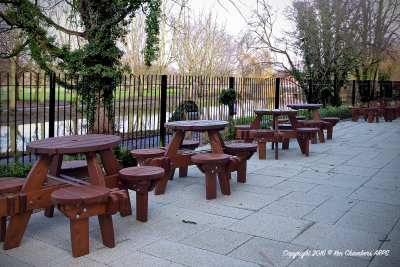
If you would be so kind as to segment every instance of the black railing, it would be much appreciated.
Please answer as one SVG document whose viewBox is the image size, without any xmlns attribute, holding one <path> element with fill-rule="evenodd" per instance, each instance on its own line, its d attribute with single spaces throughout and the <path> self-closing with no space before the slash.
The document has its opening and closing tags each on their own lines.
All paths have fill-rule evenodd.
<svg viewBox="0 0 400 267">
<path fill-rule="evenodd" d="M 235 119 L 255 116 L 252 111 L 257 108 L 285 108 L 287 104 L 307 102 L 305 96 L 299 85 L 292 78 L 248 78 L 163 75 L 148 75 L 146 76 L 124 76 L 114 89 L 114 127 L 107 122 L 105 114 L 97 113 L 97 129 L 104 125 L 107 133 L 121 136 L 124 141 L 122 145 L 131 149 L 164 146 L 170 141 L 171 133 L 164 128 L 164 122 L 174 119 L 186 119 L 227 120 L 229 116 L 228 107 L 222 105 L 217 101 L 221 90 L 227 88 L 234 88 L 238 94 Z M 28 73 L 18 79 L 8 74 L 0 74 L 1 119 L 0 128 L 0 159 L 2 163 L 9 163 L 11 158 L 17 153 L 23 155 L 22 160 L 29 161 L 36 160 L 35 156 L 26 152 L 26 144 L 32 141 L 49 137 L 88 133 L 88 122 L 85 107 L 89 104 L 83 102 L 76 89 L 85 85 L 76 82 L 76 77 L 60 75 L 43 75 Z M 358 86 L 365 86 L 364 83 L 344 82 L 340 89 L 342 102 L 347 105 L 354 104 L 359 99 L 358 92 Z M 400 88 L 400 82 L 384 82 L 375 85 L 379 94 L 386 96 L 399 96 Z M 202 135 L 195 135 L 194 139 L 200 139 Z M 178 112 L 179 107 L 183 108 L 183 113 Z M 309 82 L 314 87 L 319 83 Z M 189 109 L 197 106 L 196 110 Z"/>
</svg>

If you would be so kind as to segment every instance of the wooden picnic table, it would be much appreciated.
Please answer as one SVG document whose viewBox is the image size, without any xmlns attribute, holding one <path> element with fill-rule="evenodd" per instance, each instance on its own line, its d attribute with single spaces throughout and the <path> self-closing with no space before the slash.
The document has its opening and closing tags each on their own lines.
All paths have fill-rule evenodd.
<svg viewBox="0 0 400 267">
<path fill-rule="evenodd" d="M 8 226 L 4 245 L 4 249 L 9 249 L 18 247 L 21 241 L 32 212 L 35 209 L 48 207 L 54 205 L 51 201 L 51 193 L 56 190 L 66 186 L 88 184 L 104 186 L 112 188 L 118 187 L 118 173 L 120 169 L 119 163 L 111 150 L 111 148 L 121 143 L 121 138 L 113 135 L 94 134 L 92 135 L 79 135 L 50 138 L 36 141 L 27 144 L 27 151 L 37 154 L 39 158 L 26 178 L 26 180 L 20 192 L 15 195 L 13 200 L 14 214 L 5 214 L 12 216 Z M 63 155 L 75 155 L 78 154 L 85 154 L 87 163 L 89 175 L 89 181 L 77 179 L 60 174 Z M 97 155 L 100 156 L 106 176 L 104 176 Z M 3 206 L 0 210 L 0 215 L 3 215 Z M 4 204 L 0 198 L 1 205 Z"/>
<path fill-rule="evenodd" d="M 295 110 L 306 109 L 309 111 L 312 111 L 313 116 L 314 120 L 318 121 L 321 120 L 319 115 L 318 110 L 319 109 L 324 106 L 321 104 L 290 104 L 286 106 Z"/>
<path fill-rule="evenodd" d="M 203 132 L 207 132 L 210 142 L 212 153 L 223 153 L 224 144 L 219 131 L 223 130 L 230 124 L 226 121 L 212 120 L 190 120 L 186 121 L 178 121 L 168 122 L 164 124 L 166 128 L 173 130 L 174 132 L 173 136 L 168 145 L 165 151 L 164 158 L 168 159 L 169 163 L 157 163 L 156 160 L 150 159 L 147 165 L 160 165 L 166 168 L 166 175 L 157 185 L 155 191 L 156 195 L 164 193 L 168 181 L 171 177 L 175 168 L 183 167 L 194 164 L 190 161 L 191 156 L 190 153 L 180 153 L 179 149 L 181 146 L 185 136 L 185 131 Z"/>
<path fill-rule="evenodd" d="M 278 120 L 279 116 L 288 116 L 289 120 L 296 119 L 296 116 L 298 112 L 297 110 L 279 109 L 255 109 L 254 112 L 256 115 L 256 117 L 252 123 L 251 124 L 249 129 L 254 130 L 258 129 L 263 116 L 266 115 L 273 115 L 273 127 L 275 132 L 279 132 L 279 122 Z"/>
</svg>

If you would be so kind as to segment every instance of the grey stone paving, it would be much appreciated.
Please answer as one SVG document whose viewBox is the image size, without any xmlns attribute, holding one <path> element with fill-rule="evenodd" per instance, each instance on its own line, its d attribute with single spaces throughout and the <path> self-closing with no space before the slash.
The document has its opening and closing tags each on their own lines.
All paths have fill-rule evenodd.
<svg viewBox="0 0 400 267">
<path fill-rule="evenodd" d="M 384 122 L 369 124 L 361 120 L 357 123 L 346 121 L 335 126 L 333 139 L 310 146 L 310 156 L 306 157 L 301 154 L 296 141 L 291 141 L 289 150 L 279 150 L 279 160 L 274 160 L 274 154 L 268 145 L 267 160 L 259 160 L 256 153 L 248 163 L 247 184 L 236 183 L 236 173 L 232 175 L 230 196 L 222 196 L 218 188 L 217 199 L 206 201 L 204 175 L 193 166 L 189 168 L 189 177 L 175 179 L 169 182 L 164 195 L 156 196 L 152 192 L 149 196 L 149 215 L 147 223 L 137 222 L 133 216 L 123 218 L 118 215 L 113 216 L 116 244 L 116 248 L 110 249 L 103 245 L 96 217 L 90 220 L 90 254 L 74 259 L 71 254 L 68 219 L 57 211 L 54 218 L 49 219 L 38 213 L 33 215 L 20 246 L 11 250 L 0 250 L 0 266 L 203 266 L 400 266 L 400 118 L 391 123 Z M 135 193 L 131 192 L 132 207 L 135 207 Z M 383 255 L 374 255 L 377 250 Z"/>
</svg>

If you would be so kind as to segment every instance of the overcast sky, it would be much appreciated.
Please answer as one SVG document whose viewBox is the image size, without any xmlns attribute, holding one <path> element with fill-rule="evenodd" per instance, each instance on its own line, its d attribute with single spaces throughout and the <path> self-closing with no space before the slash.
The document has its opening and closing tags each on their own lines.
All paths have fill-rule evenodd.
<svg viewBox="0 0 400 267">
<path fill-rule="evenodd" d="M 232 0 L 232 2 L 228 0 L 219 0 L 219 4 L 217 0 L 191 0 L 189 3 L 194 12 L 202 10 L 212 9 L 215 14 L 217 14 L 217 19 L 221 25 L 226 23 L 226 28 L 228 32 L 234 35 L 238 34 L 240 31 L 244 31 L 246 28 L 246 22 L 242 17 L 237 9 L 238 8 L 244 16 L 249 17 L 251 16 L 251 11 L 255 9 L 256 7 L 257 0 Z M 274 10 L 277 9 L 277 19 L 274 25 L 276 31 L 276 35 L 280 33 L 282 29 L 288 30 L 286 29 L 291 26 L 286 19 L 282 12 L 285 8 L 291 5 L 291 0 L 269 0 L 270 3 Z M 233 2 L 235 3 L 237 8 L 231 3 Z"/>
</svg>

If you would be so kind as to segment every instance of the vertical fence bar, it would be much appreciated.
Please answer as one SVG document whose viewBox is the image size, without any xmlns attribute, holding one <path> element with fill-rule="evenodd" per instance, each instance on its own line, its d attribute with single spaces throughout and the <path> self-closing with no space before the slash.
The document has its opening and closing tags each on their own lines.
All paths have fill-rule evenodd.
<svg viewBox="0 0 400 267">
<path fill-rule="evenodd" d="M 55 76 L 56 78 L 54 71 L 50 76 L 50 90 L 49 109 L 49 137 L 54 137 L 55 125 Z"/>
<path fill-rule="evenodd" d="M 356 85 L 356 81 L 354 80 L 352 80 L 352 104 L 354 107 L 355 103 L 355 97 L 356 89 L 355 91 Z"/>
<path fill-rule="evenodd" d="M 166 130 L 164 124 L 166 121 L 166 116 L 167 96 L 167 75 L 162 75 L 161 78 L 161 90 L 160 95 L 161 93 L 160 113 L 160 127 L 159 125 L 160 131 L 160 146 L 165 146 L 165 138 Z"/>
<path fill-rule="evenodd" d="M 275 109 L 279 109 L 279 105 L 280 89 L 280 78 L 276 78 L 275 91 Z"/>
</svg>

